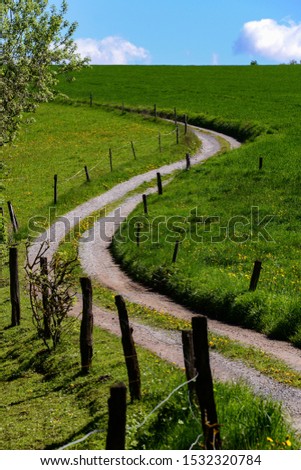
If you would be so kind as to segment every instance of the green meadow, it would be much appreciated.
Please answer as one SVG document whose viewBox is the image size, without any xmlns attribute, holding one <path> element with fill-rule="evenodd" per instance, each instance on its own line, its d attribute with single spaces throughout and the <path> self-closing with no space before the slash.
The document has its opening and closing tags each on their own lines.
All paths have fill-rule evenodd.
<svg viewBox="0 0 301 470">
<path fill-rule="evenodd" d="M 57 89 L 70 98 L 61 96 L 57 101 L 40 107 L 32 124 L 24 128 L 18 140 L 2 152 L 2 200 L 12 202 L 21 229 L 16 236 L 12 233 L 5 205 L 1 233 L 4 244 L 17 243 L 19 247 L 22 313 L 21 327 L 10 328 L 9 278 L 6 251 L 2 250 L 0 295 L 1 393 L 1 449 L 55 449 L 80 438 L 97 428 L 99 432 L 70 448 L 83 449 L 104 449 L 107 428 L 109 387 L 118 380 L 128 381 L 120 341 L 96 327 L 92 370 L 88 377 L 81 376 L 78 340 L 80 322 L 70 320 L 56 353 L 46 353 L 32 325 L 27 286 L 22 265 L 25 259 L 25 242 L 35 226 L 29 221 L 37 216 L 37 231 L 47 226 L 59 215 L 137 174 L 177 160 L 196 149 L 197 143 L 192 136 L 181 133 L 179 146 L 175 141 L 174 125 L 149 116 L 144 112 L 152 112 L 156 103 L 159 115 L 173 117 L 175 109 L 180 120 L 186 113 L 190 122 L 237 136 L 246 143 L 239 150 L 222 154 L 188 172 L 178 173 L 161 198 L 155 195 L 149 198 L 149 217 L 142 220 L 147 239 L 137 251 L 134 226 L 124 227 L 122 234 L 131 233 L 124 241 L 117 237 L 112 248 L 116 256 L 134 277 L 165 291 L 180 301 L 214 317 L 252 327 L 299 344 L 300 243 L 299 230 L 299 122 L 301 97 L 299 89 L 301 66 L 260 67 L 100 67 L 87 68 L 78 74 L 74 83 L 61 81 Z M 146 416 L 180 384 L 185 382 L 185 372 L 138 348 L 142 374 L 142 401 L 128 404 L 127 449 L 188 449 L 201 432 L 196 410 L 192 411 L 184 387 L 141 427 Z M 243 386 L 217 383 L 215 387 L 218 417 L 222 424 L 223 449 L 293 449 L 301 446 L 283 417 L 279 405 L 256 397 Z M 224 239 L 212 244 L 212 237 L 219 237 L 219 227 L 227 227 L 236 215 L 242 223 L 250 219 L 251 207 L 258 207 L 260 220 L 266 216 L 274 215 L 267 229 L 273 241 L 266 241 L 241 223 L 234 226 L 234 235 L 241 240 Z M 157 243 L 151 243 L 156 216 L 180 217 L 180 226 L 163 225 Z M 256 293 L 247 292 L 253 261 L 260 257 L 263 263 L 263 270 Z M 53 176 L 58 174 L 58 202 L 53 212 Z M 182 239 L 177 262 L 171 263 L 174 241 Z M 190 237 L 196 227 L 203 241 L 195 243 Z M 114 294 L 102 293 L 95 285 L 95 292 L 106 299 Z M 259 156 L 264 158 L 262 171 L 257 169 Z M 86 181 L 84 166 L 88 168 L 91 181 Z M 158 148 L 158 134 L 162 137 L 162 153 Z M 139 206 L 134 215 L 141 216 L 143 210 Z M 132 152 L 131 141 L 136 148 L 136 159 Z M 109 149 L 113 151 L 110 171 Z M 204 225 L 196 217 L 204 217 Z M 94 101 L 90 108 L 90 93 Z"/>
</svg>

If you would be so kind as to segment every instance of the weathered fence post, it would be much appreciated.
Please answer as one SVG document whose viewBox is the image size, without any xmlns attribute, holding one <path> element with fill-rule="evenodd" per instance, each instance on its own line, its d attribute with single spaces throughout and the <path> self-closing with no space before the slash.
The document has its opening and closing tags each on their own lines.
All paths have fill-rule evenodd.
<svg viewBox="0 0 301 470">
<path fill-rule="evenodd" d="M 80 281 L 82 292 L 83 305 L 81 325 L 80 332 L 80 343 L 81 361 L 82 373 L 86 375 L 89 371 L 92 362 L 93 350 L 93 323 L 92 300 L 92 284 L 90 279 L 82 277 Z"/>
<path fill-rule="evenodd" d="M 17 219 L 12 205 L 10 201 L 7 202 L 10 218 L 13 227 L 13 231 L 16 233 L 18 231 L 19 227 Z"/>
<path fill-rule="evenodd" d="M 157 118 L 157 107 L 155 103 L 154 105 L 154 116 L 156 120 Z"/>
<path fill-rule="evenodd" d="M 49 315 L 48 306 L 49 290 L 47 285 L 48 271 L 48 262 L 46 257 L 41 257 L 40 260 L 40 271 L 42 278 L 42 296 L 43 312 L 44 328 L 44 332 L 45 338 L 51 338 L 50 324 L 50 320 Z"/>
<path fill-rule="evenodd" d="M 263 157 L 259 157 L 259 170 L 261 170 L 263 166 Z"/>
<path fill-rule="evenodd" d="M 188 386 L 190 397 L 192 397 L 196 389 L 195 385 L 195 381 L 192 381 L 193 378 L 196 377 L 196 373 L 194 356 L 193 341 L 193 334 L 192 330 L 182 330 L 182 340 L 184 359 L 185 368 L 187 381 L 189 381 Z"/>
<path fill-rule="evenodd" d="M 123 297 L 118 294 L 115 298 L 115 303 L 117 307 L 118 311 L 119 320 L 122 336 L 122 341 L 123 349 L 127 368 L 129 383 L 130 394 L 132 402 L 134 399 L 141 400 L 141 390 L 140 373 L 137 355 L 132 334 L 132 329 L 129 324 L 128 315 L 125 303 Z"/>
<path fill-rule="evenodd" d="M 190 154 L 188 153 L 186 153 L 186 170 L 189 170 L 191 166 Z"/>
<path fill-rule="evenodd" d="M 113 170 L 112 153 L 112 149 L 110 147 L 109 152 L 109 154 L 110 168 L 111 173 Z"/>
<path fill-rule="evenodd" d="M 126 426 L 126 386 L 122 383 L 114 385 L 110 388 L 110 397 L 108 400 L 108 408 L 109 412 L 108 429 L 106 443 L 106 450 L 125 450 Z"/>
<path fill-rule="evenodd" d="M 161 175 L 158 171 L 157 176 L 157 180 L 158 194 L 161 195 L 163 194 L 163 190 L 162 183 Z"/>
<path fill-rule="evenodd" d="M 175 263 L 177 259 L 179 248 L 180 241 L 178 239 L 175 243 L 174 250 L 173 254 L 172 263 Z"/>
<path fill-rule="evenodd" d="M 58 176 L 56 175 L 54 175 L 54 205 L 58 204 L 57 203 L 57 188 Z"/>
<path fill-rule="evenodd" d="M 131 141 L 131 146 L 133 155 L 135 160 L 136 160 L 136 153 L 133 141 Z"/>
<path fill-rule="evenodd" d="M 10 282 L 10 288 L 11 310 L 11 325 L 14 326 L 20 325 L 20 290 L 19 286 L 18 265 L 18 251 L 17 247 L 9 247 L 9 260 Z"/>
<path fill-rule="evenodd" d="M 92 181 L 90 179 L 90 178 L 87 166 L 84 167 L 86 176 L 87 183 L 88 182 Z"/>
<path fill-rule="evenodd" d="M 253 272 L 251 278 L 250 282 L 249 291 L 255 291 L 259 280 L 260 274 L 262 267 L 262 262 L 258 260 L 256 260 L 254 264 Z"/>
<path fill-rule="evenodd" d="M 214 398 L 213 384 L 210 366 L 208 341 L 207 322 L 207 318 L 201 315 L 192 317 L 193 341 L 195 361 L 195 365 L 197 373 L 196 384 L 196 392 L 202 416 L 202 425 L 204 436 L 204 442 L 206 450 L 217 450 L 221 449 L 221 439 Z"/>
<path fill-rule="evenodd" d="M 179 126 L 177 126 L 176 129 L 176 143 L 179 144 Z"/>
<path fill-rule="evenodd" d="M 185 120 L 185 136 L 187 134 L 188 126 L 188 119 L 186 113 L 184 118 Z"/>
<path fill-rule="evenodd" d="M 144 213 L 147 214 L 148 214 L 147 198 L 148 197 L 144 194 L 143 193 L 142 197 L 144 209 Z"/>
<path fill-rule="evenodd" d="M 160 153 L 162 152 L 162 148 L 161 137 L 161 133 L 159 133 L 158 138 L 159 145 L 159 149 Z"/>
</svg>

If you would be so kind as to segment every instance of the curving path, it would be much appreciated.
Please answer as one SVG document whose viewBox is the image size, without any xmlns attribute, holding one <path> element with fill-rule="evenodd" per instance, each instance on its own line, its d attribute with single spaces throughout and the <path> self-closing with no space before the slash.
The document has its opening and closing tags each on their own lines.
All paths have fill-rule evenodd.
<svg viewBox="0 0 301 470">
<path fill-rule="evenodd" d="M 141 200 L 141 194 L 129 198 L 113 212 L 95 223 L 94 227 L 83 235 L 79 247 L 80 260 L 85 273 L 130 300 L 190 321 L 193 312 L 175 303 L 165 296 L 156 293 L 132 281 L 121 271 L 112 258 L 108 249 L 112 238 L 119 225 Z M 51 258 L 66 234 L 66 226 L 70 229 L 92 213 L 122 198 L 145 182 L 155 181 L 158 170 L 163 175 L 170 175 L 173 171 L 186 168 L 186 159 L 134 177 L 127 181 L 117 185 L 107 192 L 84 203 L 57 220 L 30 248 L 28 253 L 30 261 L 34 259 L 42 242 L 47 239 L 51 244 L 46 255 Z M 272 397 L 278 401 L 282 401 L 296 430 L 301 433 L 301 390 L 282 385 L 249 368 L 238 362 L 228 360 L 216 353 L 211 353 L 212 368 L 214 377 L 221 380 L 238 380 L 242 379 L 250 384 L 256 392 Z M 301 357 L 300 352 L 287 343 L 269 340 L 258 333 L 212 320 L 208 320 L 208 326 L 210 330 L 246 344 L 256 346 L 285 361 L 291 367 L 301 372 Z M 177 332 L 168 332 L 134 323 L 134 334 L 135 342 L 149 349 L 165 359 L 183 366 L 181 341 Z M 206 130 L 190 127 L 202 141 L 202 148 L 191 160 L 192 165 L 203 162 L 220 151 L 220 138 L 228 141 L 232 150 L 241 144 L 227 136 Z M 111 313 L 95 307 L 94 312 L 95 323 L 112 332 L 119 335 L 119 327 L 115 316 Z M 78 304 L 74 310 L 74 314 L 80 314 L 82 305 Z M 146 193 L 154 192 L 157 188 L 150 188 Z"/>
</svg>

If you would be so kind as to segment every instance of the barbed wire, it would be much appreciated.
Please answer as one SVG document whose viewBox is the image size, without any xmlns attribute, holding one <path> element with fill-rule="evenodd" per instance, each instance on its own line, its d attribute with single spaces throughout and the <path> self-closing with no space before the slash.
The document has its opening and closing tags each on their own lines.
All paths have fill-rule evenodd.
<svg viewBox="0 0 301 470">
<path fill-rule="evenodd" d="M 83 437 L 77 440 L 67 444 L 59 448 L 58 450 L 62 450 L 82 442 L 89 438 L 92 435 L 96 433 L 105 432 L 105 430 L 98 430 L 98 429 L 90 432 Z"/>
</svg>

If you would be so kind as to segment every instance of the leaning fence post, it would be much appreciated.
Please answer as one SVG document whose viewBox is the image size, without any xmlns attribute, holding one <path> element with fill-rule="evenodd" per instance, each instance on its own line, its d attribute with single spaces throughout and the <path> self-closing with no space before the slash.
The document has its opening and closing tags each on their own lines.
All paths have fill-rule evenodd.
<svg viewBox="0 0 301 470">
<path fill-rule="evenodd" d="M 132 401 L 136 399 L 141 400 L 141 392 L 140 373 L 137 355 L 132 334 L 132 329 L 129 324 L 128 315 L 126 307 L 125 302 L 122 296 L 118 295 L 115 298 L 115 303 L 117 307 L 118 311 L 119 320 L 122 336 L 122 341 L 123 349 L 127 368 L 129 383 L 130 395 Z"/>
<path fill-rule="evenodd" d="M 136 153 L 133 141 L 131 141 L 131 146 L 133 155 L 135 160 L 136 160 Z"/>
<path fill-rule="evenodd" d="M 195 365 L 197 373 L 196 382 L 196 392 L 202 415 L 202 425 L 204 436 L 204 442 L 206 450 L 217 450 L 221 449 L 221 439 L 214 398 L 212 375 L 211 373 L 209 357 L 208 335 L 207 326 L 207 318 L 203 316 L 193 316 L 192 320 L 193 340 L 195 360 Z"/>
<path fill-rule="evenodd" d="M 88 170 L 88 167 L 86 166 L 84 167 L 86 176 L 87 183 L 88 182 L 92 181 L 90 179 L 90 178 Z"/>
<path fill-rule="evenodd" d="M 92 362 L 93 348 L 93 341 L 92 337 L 93 333 L 93 324 L 92 301 L 92 284 L 90 278 L 81 278 L 80 281 L 82 292 L 83 305 L 81 326 L 80 331 L 80 343 L 81 361 L 82 373 L 87 374 L 89 371 Z"/>
<path fill-rule="evenodd" d="M 16 233 L 18 231 L 19 227 L 17 219 L 11 202 L 9 201 L 7 202 L 10 218 L 13 227 L 13 231 Z"/>
<path fill-rule="evenodd" d="M 250 282 L 249 291 L 255 291 L 259 280 L 260 274 L 262 267 L 262 262 L 258 260 L 256 260 L 254 264 L 253 271 Z"/>
<path fill-rule="evenodd" d="M 173 255 L 172 262 L 175 263 L 177 259 L 179 248 L 180 241 L 178 239 L 175 243 L 175 245 Z"/>
<path fill-rule="evenodd" d="M 14 326 L 20 325 L 20 290 L 19 286 L 18 265 L 18 251 L 17 247 L 9 247 L 9 260 L 10 282 L 10 288 L 11 310 L 11 325 Z"/>
<path fill-rule="evenodd" d="M 126 387 L 124 383 L 118 383 L 120 384 L 113 385 L 110 389 L 110 397 L 108 400 L 108 408 L 109 412 L 108 429 L 106 443 L 106 450 L 125 450 L 126 426 Z"/>
</svg>

